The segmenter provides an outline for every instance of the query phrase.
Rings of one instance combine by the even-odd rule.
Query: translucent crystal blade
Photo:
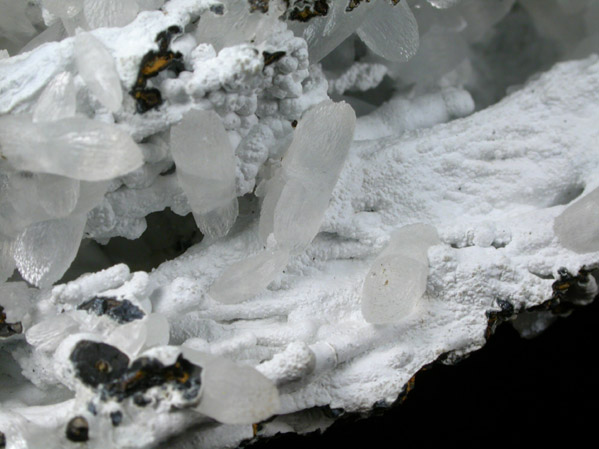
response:
[[[378,1],[376,6],[356,31],[358,35],[373,52],[391,61],[407,61],[416,53],[419,43],[418,25],[415,18],[406,1],[395,4],[388,1]]]
[[[586,253],[599,251],[599,187],[579,200],[567,207],[554,221],[554,230],[561,244],[565,247],[578,253]]]
[[[201,43],[209,43],[218,51],[225,47],[249,42],[258,43],[264,39],[264,35],[277,26],[277,17],[284,11],[276,9],[276,5],[273,1],[267,14],[258,11],[250,12],[249,2],[234,0],[223,1],[225,8],[223,15],[210,13],[204,14],[198,25],[196,32],[196,40]],[[229,30],[225,33],[221,32],[223,29]]]
[[[68,216],[75,208],[79,199],[80,185],[80,181],[75,179],[49,174],[37,174],[37,191],[40,205],[45,212],[49,215],[56,218]]]
[[[430,225],[420,224],[415,224],[402,227],[393,233],[386,247],[375,260],[364,282],[361,306],[362,314],[366,321],[376,324],[394,323],[409,315],[426,290],[429,269],[428,264],[427,251],[430,246],[440,243],[436,229]]]
[[[437,8],[441,9],[453,7],[454,6],[461,2],[463,0],[427,0],[430,4]]]
[[[169,324],[167,318],[163,315],[155,313],[151,314],[145,319],[144,324],[147,329],[147,336],[144,344],[144,348],[148,348],[158,346],[168,345],[169,341]]]
[[[0,116],[0,141],[3,155],[13,167],[23,170],[61,175],[81,180],[96,181],[111,179],[125,174],[139,167],[143,163],[141,151],[127,133],[121,130],[117,126],[81,117],[66,118],[53,122],[45,122],[32,124],[28,116]]]
[[[298,35],[302,35],[304,39],[308,42],[310,59],[312,63],[318,62],[351,35],[362,23],[378,2],[363,2],[356,8],[351,11],[345,11],[349,2],[341,1],[329,2],[330,6],[326,16],[313,18],[306,24],[302,22],[288,21],[288,27]]]
[[[131,358],[135,357],[140,352],[146,341],[148,334],[148,330],[144,322],[137,320],[116,327],[108,336],[106,340],[106,343],[115,347],[124,352]]]
[[[355,126],[355,113],[349,105],[342,103],[323,102],[307,112],[297,125],[292,143],[284,157],[280,171],[268,185],[260,220],[260,234],[265,244],[271,227],[279,248],[288,250],[294,253],[301,252],[312,240],[318,231],[332,192],[348,153]]]
[[[194,215],[198,218],[197,224],[203,232],[215,238],[224,235],[229,231],[237,216],[237,203],[235,189],[235,171],[236,165],[234,152],[219,115],[211,111],[190,111],[182,121],[171,129],[171,146],[173,159],[177,167],[177,176],[181,185],[187,196]]]
[[[193,214],[195,220],[198,227],[207,238],[215,239],[223,236],[227,234],[235,222],[237,218],[239,210],[238,201],[236,197],[227,204],[218,207],[204,214],[196,213]]]
[[[136,0],[84,0],[83,7],[86,21],[92,29],[103,27],[121,27],[131,22],[136,16],[139,10]]]
[[[76,332],[79,326],[77,322],[67,315],[62,315],[44,320],[36,324],[26,331],[26,339],[29,344],[40,350],[45,351],[55,350],[67,335]]]
[[[391,323],[396,322],[408,315],[426,290],[426,285],[428,273],[428,265],[423,264],[418,260],[402,255],[378,257],[365,279],[362,295],[362,314],[366,321],[376,324]]]
[[[202,398],[196,410],[225,424],[250,424],[259,422],[272,416],[278,409],[280,405],[278,392],[276,386],[268,379],[252,367],[239,365],[226,359],[216,357],[203,366],[202,379]]]
[[[32,122],[53,121],[74,116],[76,111],[76,91],[73,82],[73,76],[68,72],[62,72],[55,77],[46,87],[38,99],[33,111]]]
[[[118,75],[113,57],[102,43],[90,33],[80,32],[75,37],[75,59],[77,70],[94,96],[105,106],[114,113],[120,109],[123,97],[120,79]]]
[[[213,299],[226,304],[234,304],[247,300],[263,291],[274,280],[277,275],[281,273],[287,264],[288,254],[283,251],[273,251],[265,250],[257,254],[248,258],[235,263],[228,267],[212,285],[209,290],[209,294]]]
[[[436,230],[433,226],[419,223],[405,226],[393,232],[387,245],[381,255],[382,256],[397,255],[401,254],[412,258],[418,260],[424,264],[428,264],[427,251],[429,247],[441,243]]]
[[[30,225],[16,238],[12,245],[12,253],[21,276],[27,281],[36,286],[45,287],[50,285],[62,277],[75,257],[82,237],[85,223],[85,216],[76,216],[63,219],[46,221]]]

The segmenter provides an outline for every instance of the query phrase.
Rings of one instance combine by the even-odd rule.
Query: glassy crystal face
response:
[[[554,229],[557,236],[562,245],[578,253],[587,253],[599,251],[599,189],[595,189],[576,202],[568,206],[560,215],[555,218]]]

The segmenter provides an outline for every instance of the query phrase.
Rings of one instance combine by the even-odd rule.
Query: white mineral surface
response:
[[[493,315],[509,321],[506,309],[522,315],[514,325],[524,337],[537,334],[556,319],[557,308],[538,313],[530,308],[566,303],[579,308],[596,298],[599,266],[599,8],[596,0],[346,0],[222,0],[0,0],[0,446],[10,448],[228,448],[281,432],[306,432],[327,427],[333,422],[318,407],[368,413],[376,403],[392,404],[418,370],[441,358],[451,362],[482,347],[493,330]]]

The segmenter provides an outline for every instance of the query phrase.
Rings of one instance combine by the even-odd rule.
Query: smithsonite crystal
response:
[[[244,301],[254,296],[264,290],[284,268],[287,262],[289,256],[286,251],[278,251],[264,250],[253,256],[235,263],[228,267],[212,285],[208,293],[211,297],[220,302],[227,304],[232,304]]]
[[[80,32],[75,37],[75,58],[77,70],[94,96],[105,106],[114,113],[120,109],[123,97],[120,79],[118,75],[113,57],[100,41],[90,33]]]
[[[323,102],[309,110],[299,122],[295,130],[293,140],[282,162],[281,167],[268,183],[260,218],[260,236],[265,244],[271,232],[278,247],[296,254],[304,250],[316,235],[319,229],[332,192],[344,162],[347,157],[355,126],[355,114],[352,108],[346,103]]]
[[[362,314],[366,321],[376,324],[394,323],[409,315],[416,304],[425,292],[428,275],[428,269],[427,251],[429,247],[440,242],[435,229],[431,225],[417,224],[404,227],[393,233],[385,249],[375,260],[364,282],[361,306]]]
[[[567,207],[554,221],[554,230],[561,244],[565,247],[578,253],[586,253],[599,251],[599,188],[596,188],[582,198]]]
[[[221,119],[212,111],[203,111],[193,110],[188,113],[179,124],[171,129],[171,149],[174,161],[177,167],[177,176],[187,196],[193,212],[197,225],[204,234],[212,238],[217,238],[227,234],[237,218],[238,208],[235,187],[235,170],[236,164],[233,149],[227,135]]]
[[[49,122],[32,123],[29,116],[9,115],[0,117],[0,142],[2,154],[15,169],[67,176],[76,179],[91,181],[107,180],[127,173],[139,167],[143,163],[141,152],[129,134],[114,125],[81,117],[71,117]]]

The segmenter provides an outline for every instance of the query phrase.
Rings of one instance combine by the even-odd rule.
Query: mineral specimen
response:
[[[484,345],[499,324],[510,321],[525,337],[538,333],[554,320],[596,299],[599,261],[597,202],[599,96],[599,8],[595,0],[121,0],[0,0],[0,447],[158,447],[219,449],[283,432],[304,432],[329,426],[340,411],[367,413],[381,404],[401,403],[419,370],[435,361],[454,362]]]

